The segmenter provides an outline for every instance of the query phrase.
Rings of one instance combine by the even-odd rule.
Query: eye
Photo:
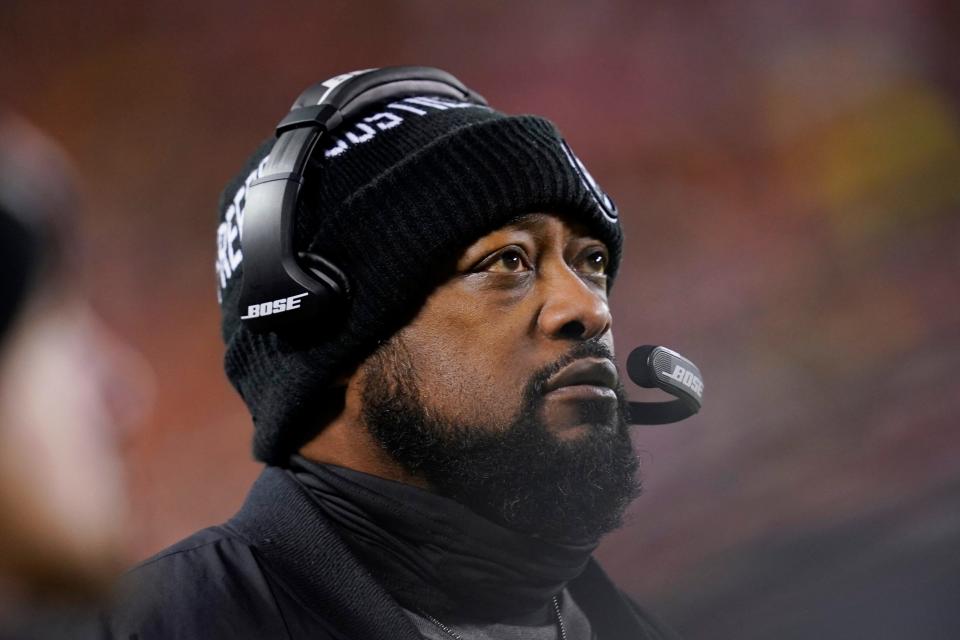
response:
[[[523,250],[518,247],[507,247],[484,262],[481,266],[480,270],[498,273],[518,273],[530,270],[529,261]]]
[[[598,248],[589,251],[580,258],[575,266],[580,272],[590,275],[606,275],[608,259],[606,251]]]

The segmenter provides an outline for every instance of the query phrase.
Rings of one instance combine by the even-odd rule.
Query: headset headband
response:
[[[257,332],[271,331],[301,323],[303,318],[321,318],[321,311],[329,314],[349,292],[348,279],[332,262],[316,254],[297,254],[294,249],[294,218],[307,162],[317,143],[343,123],[373,104],[394,97],[427,94],[483,105],[487,102],[447,72],[432,67],[398,66],[347,73],[311,86],[302,93],[276,128],[277,139],[262,170],[262,176],[248,186],[241,233],[241,243],[244,265],[240,301],[241,317],[248,327]]]

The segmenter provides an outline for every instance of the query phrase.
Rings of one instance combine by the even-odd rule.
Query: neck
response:
[[[330,424],[316,437],[300,449],[299,454],[304,458],[312,462],[332,465],[353,470],[383,479],[410,485],[421,489],[430,490],[429,483],[422,477],[411,473],[389,457],[363,426],[354,422],[338,419]]]
[[[431,492],[419,490],[406,481],[388,482],[381,477],[295,458],[290,463],[295,478],[306,488],[339,532],[343,540],[385,588],[406,608],[436,615],[453,615],[476,619],[537,619],[568,581],[580,575],[595,545],[557,544],[513,531],[486,519],[454,501]]]
[[[429,483],[423,478],[406,470],[388,455],[362,422],[362,395],[358,375],[354,375],[343,386],[343,404],[335,409],[335,413],[315,438],[299,449],[299,454],[308,460],[319,463],[330,464],[364,473],[381,478],[429,490]]]

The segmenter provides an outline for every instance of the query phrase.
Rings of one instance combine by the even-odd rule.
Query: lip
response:
[[[616,387],[619,379],[616,367],[608,358],[584,358],[575,361],[563,368],[548,379],[544,387],[544,393],[550,393],[564,388],[584,385],[612,389]]]

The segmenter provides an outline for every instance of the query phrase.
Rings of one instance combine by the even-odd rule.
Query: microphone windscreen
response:
[[[653,372],[648,362],[650,354],[656,347],[652,345],[643,345],[632,350],[629,355],[627,361],[627,372],[631,380],[636,384],[642,387],[649,388],[655,387],[654,376]]]

